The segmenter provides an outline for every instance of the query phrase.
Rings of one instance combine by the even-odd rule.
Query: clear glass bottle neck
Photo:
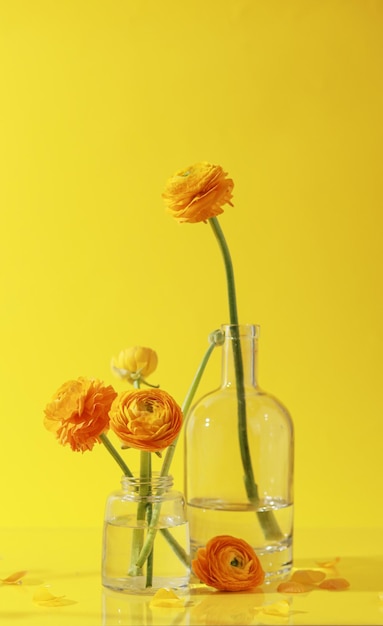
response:
[[[136,476],[131,477],[127,476],[123,476],[121,480],[122,489],[130,493],[136,493],[143,490],[148,489],[155,491],[160,489],[163,493],[171,490],[174,481],[172,475],[162,476],[157,472],[153,472],[151,476],[144,477]]]
[[[257,387],[257,357],[259,330],[259,326],[253,325],[229,325],[222,325],[221,329],[224,335],[224,341],[222,350],[222,379],[221,386],[227,388],[236,387],[235,349],[239,346],[243,370],[243,378],[245,387]]]

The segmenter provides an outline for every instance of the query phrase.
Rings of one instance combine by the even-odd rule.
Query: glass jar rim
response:
[[[238,336],[238,332],[240,337],[247,337],[255,339],[258,339],[260,334],[260,325],[254,324],[235,324],[227,323],[221,325],[221,329],[225,336],[225,337],[232,338],[235,336]]]
[[[173,486],[174,480],[172,475],[166,475],[162,476],[159,471],[154,471],[148,476],[132,475],[134,476],[122,476],[121,480],[121,484],[124,489],[139,488],[137,487],[151,486],[155,488],[168,490]]]

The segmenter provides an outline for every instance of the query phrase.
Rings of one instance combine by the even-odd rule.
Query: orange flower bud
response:
[[[206,162],[200,162],[184,170],[179,171],[167,181],[165,190],[162,196],[169,212],[180,222],[196,223],[201,221],[205,222],[210,218],[217,216],[223,212],[222,205],[227,204],[233,206],[231,202],[234,184],[232,179],[226,178],[227,175],[219,165],[213,165]]]
[[[121,351],[117,358],[112,358],[112,370],[119,377],[132,383],[135,381],[148,376],[156,370],[158,359],[156,352],[150,348],[138,346],[134,346]]]
[[[117,394],[112,386],[106,386],[100,380],[88,379],[80,377],[76,380],[71,380],[63,384],[56,392],[45,410],[44,426],[54,434],[62,445],[68,444],[75,451],[91,450],[96,442],[100,443],[99,436],[109,428],[109,411],[113,401]]]
[[[223,591],[241,591],[256,587],[264,582],[264,573],[259,560],[252,547],[244,540],[227,535],[223,535],[215,537],[208,541],[205,548],[199,548],[196,557],[192,562],[192,568],[196,576],[207,585]]]
[[[166,392],[160,389],[139,389],[120,393],[113,403],[110,412],[110,426],[123,443],[130,447],[153,452],[159,451],[171,444],[178,434],[182,425],[182,410],[171,396]]]

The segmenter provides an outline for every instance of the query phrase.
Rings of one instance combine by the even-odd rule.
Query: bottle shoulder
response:
[[[218,412],[222,414],[231,413],[237,409],[237,393],[235,387],[221,387],[202,396],[191,408],[188,414],[188,420],[194,416],[202,416]],[[260,414],[278,417],[279,416],[283,419],[292,422],[291,416],[286,406],[274,395],[269,393],[257,386],[245,388],[245,393],[247,412],[248,416],[255,414]]]

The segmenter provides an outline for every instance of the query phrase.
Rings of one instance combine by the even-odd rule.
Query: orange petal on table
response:
[[[12,574],[5,578],[0,580],[2,584],[21,584],[21,578],[22,578],[26,575],[27,571],[22,570],[24,571],[18,571]]]
[[[293,573],[290,580],[292,581],[310,585],[319,583],[325,579],[326,574],[318,570],[308,569],[298,570]]]
[[[317,562],[317,565],[322,568],[334,568],[340,560],[340,556],[336,557],[333,560],[329,561]]]
[[[350,585],[350,584],[346,579],[342,578],[331,578],[323,581],[319,586],[321,589],[334,590],[336,591],[343,590],[347,589]]]
[[[277,591],[281,593],[305,593],[312,590],[315,586],[311,585],[291,580],[292,581],[288,581],[280,583],[277,588]]]
[[[56,596],[50,593],[47,589],[42,588],[37,590],[33,597],[33,601],[37,604],[41,606],[54,607],[59,606],[63,606],[73,604],[77,603],[76,602],[68,599],[64,596]]]

